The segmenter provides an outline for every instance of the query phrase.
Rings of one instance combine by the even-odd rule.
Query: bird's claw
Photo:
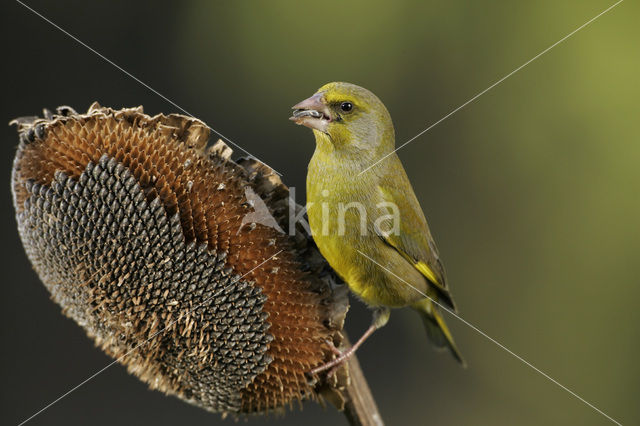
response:
[[[343,352],[339,350],[331,340],[325,340],[325,342],[329,347],[333,354],[339,357],[340,356],[344,353]]]

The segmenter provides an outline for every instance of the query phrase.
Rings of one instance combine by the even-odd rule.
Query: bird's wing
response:
[[[395,249],[406,260],[410,263],[427,279],[438,295],[438,299],[454,309],[454,305],[446,285],[445,271],[421,208],[410,186],[402,191],[395,182],[388,185],[380,185],[379,190],[384,201],[397,206],[397,213],[399,217],[399,223],[393,224],[393,207],[389,212],[391,217],[385,220],[378,221],[374,224],[375,231],[384,242]]]

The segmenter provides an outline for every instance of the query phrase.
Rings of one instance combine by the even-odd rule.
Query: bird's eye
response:
[[[340,106],[341,110],[345,112],[350,112],[353,108],[353,104],[349,102],[343,102]]]

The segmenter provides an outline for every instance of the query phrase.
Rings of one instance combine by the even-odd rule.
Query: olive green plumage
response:
[[[307,184],[307,204],[309,221],[313,236],[322,254],[358,297],[370,306],[378,309],[375,324],[378,328],[386,323],[389,308],[410,306],[420,313],[431,341],[438,347],[448,347],[457,360],[463,361],[434,301],[451,309],[455,309],[446,284],[445,272],[422,210],[402,165],[394,150],[395,138],[392,120],[384,104],[370,91],[350,83],[329,83],[318,90],[315,95],[295,106],[294,121],[313,129],[316,141],[316,149],[308,167]],[[369,168],[383,157],[382,161]]]

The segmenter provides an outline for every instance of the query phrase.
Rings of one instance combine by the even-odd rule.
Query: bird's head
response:
[[[324,85],[312,96],[293,106],[293,115],[290,119],[299,125],[307,126],[313,130],[319,145],[328,142],[333,150],[361,151],[359,150],[375,151],[381,148],[393,148],[394,140],[394,132],[391,118],[386,108],[377,96],[368,90],[353,84],[341,82],[335,82]]]

